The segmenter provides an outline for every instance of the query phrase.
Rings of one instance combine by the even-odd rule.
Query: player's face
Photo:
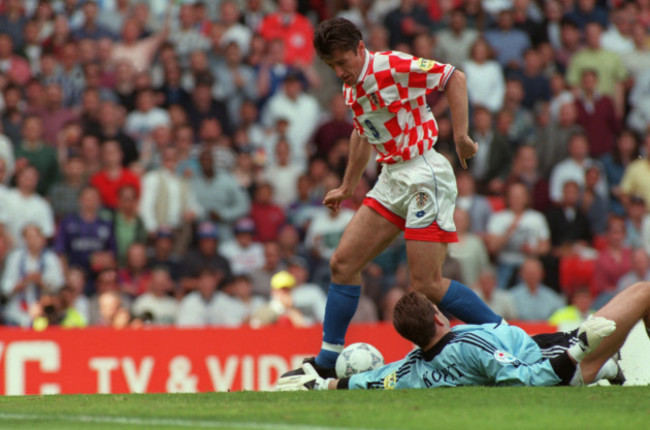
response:
[[[339,50],[335,50],[330,57],[324,59],[325,63],[334,70],[336,76],[342,80],[346,85],[354,85],[357,81],[362,71],[365,60],[365,45],[361,40],[356,50],[352,51],[352,50],[345,51]]]

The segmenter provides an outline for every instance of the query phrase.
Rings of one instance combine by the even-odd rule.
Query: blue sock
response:
[[[448,290],[443,298],[439,303],[439,307],[466,323],[473,324],[498,323],[502,321],[502,317],[496,314],[468,287],[456,281],[452,280]]]
[[[345,335],[350,322],[356,311],[361,293],[361,285],[344,285],[331,283],[328,292],[323,327],[323,342],[322,347],[316,359],[316,363],[320,366],[327,368],[334,368],[338,356],[344,347],[345,339]]]

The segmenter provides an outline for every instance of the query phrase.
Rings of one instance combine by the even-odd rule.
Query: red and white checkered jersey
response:
[[[415,158],[431,149],[437,140],[438,130],[436,121],[424,97],[433,90],[443,90],[455,67],[396,51],[389,51],[373,53],[366,51],[366,60],[358,81],[354,86],[343,85],[344,100],[354,113],[354,125],[360,135],[364,136],[378,151],[377,161],[390,164]]]

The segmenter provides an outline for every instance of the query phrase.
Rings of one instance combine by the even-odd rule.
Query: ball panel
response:
[[[385,364],[382,354],[372,345],[365,343],[354,343],[344,348],[337,360],[335,370],[339,378],[349,377],[355,374],[373,370]]]

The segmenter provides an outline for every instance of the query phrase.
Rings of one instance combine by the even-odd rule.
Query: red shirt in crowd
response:
[[[308,65],[312,64],[315,54],[315,50],[312,44],[313,34],[313,26],[307,18],[297,13],[291,15],[287,15],[280,13],[274,13],[266,16],[261,23],[260,33],[266,41],[271,41],[275,39],[280,39],[284,42],[285,52],[285,56],[284,60],[287,64],[292,65],[299,64]]]
[[[124,186],[132,186],[136,188],[138,196],[140,193],[140,181],[139,177],[129,170],[123,167],[118,178],[110,178],[107,172],[103,170],[92,176],[90,180],[90,184],[99,190],[103,205],[111,209],[115,209],[117,207],[119,190]]]
[[[285,223],[285,214],[281,207],[273,204],[267,204],[253,203],[250,216],[254,220],[256,228],[255,241],[265,242],[274,241],[277,239],[279,230]]]

